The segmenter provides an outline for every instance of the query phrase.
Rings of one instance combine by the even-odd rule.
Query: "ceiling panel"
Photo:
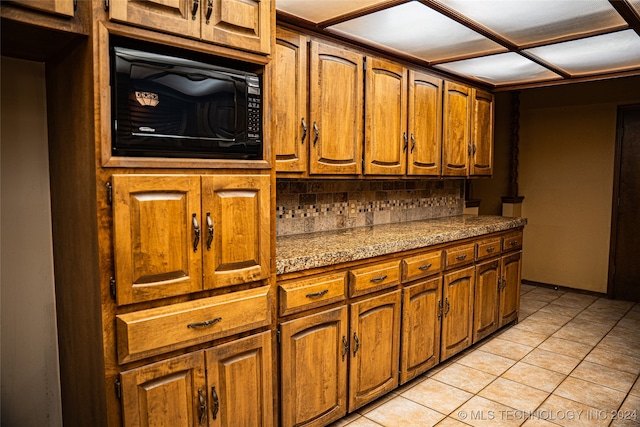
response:
[[[640,74],[640,0],[276,0],[278,20],[332,36],[340,37],[433,70],[485,85],[489,88],[508,90],[521,87]]]

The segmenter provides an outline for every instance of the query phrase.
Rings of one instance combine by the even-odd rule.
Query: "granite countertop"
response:
[[[299,271],[404,251],[521,227],[527,224],[527,219],[495,216],[462,215],[425,220],[363,227],[333,231],[281,236],[276,238],[276,275]]]

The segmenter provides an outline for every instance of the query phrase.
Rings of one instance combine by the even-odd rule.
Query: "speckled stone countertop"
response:
[[[341,230],[284,236],[276,237],[276,275],[331,265],[409,250],[521,227],[527,224],[527,219],[496,216],[463,215],[418,221],[363,227]]]

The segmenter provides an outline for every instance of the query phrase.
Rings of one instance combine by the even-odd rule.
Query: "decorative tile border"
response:
[[[278,236],[334,230],[374,225],[412,221],[458,215],[462,215],[464,204],[464,180],[349,181],[345,180],[292,180],[278,179],[276,190],[276,232]],[[356,216],[349,216],[349,201],[356,201]]]

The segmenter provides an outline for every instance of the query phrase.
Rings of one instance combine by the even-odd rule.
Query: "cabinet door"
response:
[[[443,153],[442,176],[464,176],[468,175],[469,168],[470,140],[470,126],[472,106],[471,88],[458,84],[447,81],[444,82],[444,106],[443,129]]]
[[[128,427],[197,427],[205,423],[207,415],[207,395],[205,376],[204,356],[202,352],[195,352],[121,373],[122,403],[124,424]]]
[[[442,298],[442,276],[426,280],[424,280],[403,290],[402,335],[402,346],[400,382],[404,383],[426,371],[438,363],[440,354],[440,322],[441,316],[439,308]]]
[[[494,112],[494,96],[490,93],[473,89],[473,113],[472,136],[472,155],[470,165],[470,174],[477,176],[488,176],[492,175],[493,169],[493,134]]]
[[[276,172],[302,173],[306,172],[308,160],[309,122],[307,96],[307,42],[305,37],[293,32],[278,28],[276,39],[274,65],[274,89],[273,115],[276,121],[273,127],[274,145],[276,157]]]
[[[36,1],[32,0],[11,0],[10,2],[22,5],[23,6],[39,10],[52,13],[70,17],[74,17],[74,0],[40,0]]]
[[[204,260],[204,289],[217,288],[265,279],[269,276],[270,264],[270,177],[266,175],[202,175],[202,219],[203,237],[202,248]]]
[[[366,114],[365,141],[365,174],[402,175],[406,172],[406,152],[408,148],[408,141],[406,111],[406,102],[407,82],[406,69],[400,65],[393,62],[367,56],[365,107]]]
[[[159,31],[195,38],[200,38],[200,17],[199,2],[195,0],[118,0],[109,2],[109,19],[153,29]]]
[[[343,306],[281,324],[281,346],[282,416],[281,423],[284,427],[301,426],[324,426],[345,415],[347,408],[347,360],[349,356],[347,318],[347,307]]]
[[[349,373],[349,412],[354,410],[382,395],[396,388],[398,384],[399,349],[400,339],[400,316],[401,298],[400,289],[393,292],[358,302],[351,305],[350,321],[351,331],[351,353],[352,357]]]
[[[270,54],[271,20],[272,0],[201,0],[202,32],[202,39],[232,47],[266,54]]]
[[[443,294],[444,301],[443,308],[441,354],[441,362],[471,345],[472,341],[473,306],[474,284],[474,267],[470,267],[444,275]]]
[[[441,168],[442,134],[442,80],[420,72],[409,70],[409,99],[408,116],[409,138],[409,147],[407,175],[439,176]]]
[[[312,41],[310,55],[310,143],[310,174],[360,174],[362,170],[363,106],[363,55],[355,52],[330,45]]]
[[[113,207],[114,229],[115,273],[118,305],[127,304],[194,292],[202,290],[202,245],[198,242],[201,228],[200,211],[200,177],[183,175],[113,175]]]
[[[207,387],[209,394],[208,426],[213,427],[249,426],[264,427],[273,425],[273,397],[272,376],[273,372],[271,346],[271,332],[265,332],[241,339],[206,350]]]
[[[507,256],[502,258],[502,276],[500,298],[500,313],[499,317],[500,321],[500,327],[518,318],[520,299],[521,273],[521,251]]]
[[[498,329],[498,311],[499,297],[498,293],[500,272],[500,260],[496,260],[476,265],[474,304],[473,318],[474,316],[473,341],[475,343]]]

